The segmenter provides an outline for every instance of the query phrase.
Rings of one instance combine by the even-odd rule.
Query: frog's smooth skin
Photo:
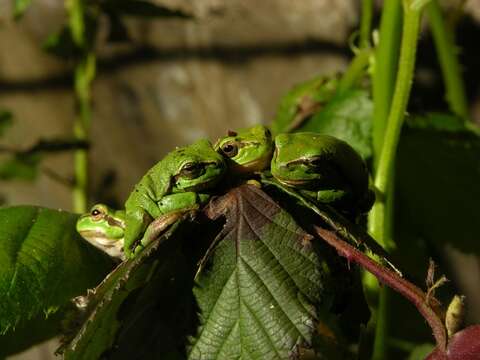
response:
[[[332,136],[308,132],[297,132],[299,133],[283,134],[277,135],[275,139],[275,149],[271,164],[271,173],[282,185],[300,189],[302,194],[316,201],[329,204],[337,208],[353,208],[361,212],[368,210],[372,203],[371,194],[369,190],[369,177],[367,168],[363,160],[357,152],[347,143]]]
[[[103,204],[95,204],[88,213],[81,215],[77,221],[76,226],[77,230],[83,238],[96,247],[113,257],[124,260],[123,248],[124,244],[125,218],[125,211],[121,210],[114,210]]]
[[[210,199],[207,191],[215,187],[224,175],[226,170],[226,165],[222,156],[213,149],[211,144],[208,140],[202,139],[189,146],[178,148],[168,154],[164,158],[148,171],[134,189],[125,203],[126,217],[126,225],[124,250],[128,257],[133,255],[132,250],[138,245],[142,234],[152,220],[175,212],[182,213],[196,208]]]
[[[228,135],[219,139],[214,146],[215,150],[222,154],[228,160],[229,169],[229,173],[234,174],[249,174],[263,170],[269,167],[273,151],[273,142],[271,133],[269,129],[261,124],[250,128],[241,129],[235,132],[229,131]]]

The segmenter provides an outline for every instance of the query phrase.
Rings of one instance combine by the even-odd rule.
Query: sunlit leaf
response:
[[[271,125],[272,132],[275,134],[294,131],[298,129],[316,113],[322,109],[326,102],[330,100],[335,93],[338,81],[335,79],[329,79],[324,76],[319,76],[298,85],[293,88],[281,98],[276,115]]]
[[[335,93],[338,81],[334,79],[328,79],[324,77],[318,77],[297,86],[287,93],[282,99],[279,105],[276,116],[271,126],[273,132],[277,134],[282,132],[305,131],[317,132],[334,136],[347,142],[366,159],[372,156],[371,134],[373,105],[367,91],[359,89],[351,89],[339,94]]]
[[[75,229],[77,215],[66,212],[31,206],[19,206],[15,207],[0,208],[0,277],[0,333],[14,327],[19,321],[29,319],[42,313],[46,315],[55,311],[73,297],[82,293],[100,281],[111,267],[112,262],[82,239]]]
[[[211,202],[208,213],[211,218],[226,216],[226,225],[217,238],[218,243],[210,267],[201,272],[194,292],[200,309],[200,329],[193,339],[189,355],[189,359],[234,359],[238,358],[261,359],[281,359],[294,358],[298,353],[300,345],[311,347],[315,324],[319,319],[317,308],[322,304],[329,304],[331,295],[327,289],[329,271],[323,259],[315,253],[311,235],[304,232],[285,211],[263,192],[253,186],[245,186],[232,190],[226,195]]]
[[[365,160],[372,156],[371,133],[373,110],[373,104],[366,90],[352,89],[334,97],[318,112],[307,122],[297,131],[311,131],[331,135],[348,142]]]

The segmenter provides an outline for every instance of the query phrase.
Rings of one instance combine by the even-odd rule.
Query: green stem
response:
[[[385,133],[384,143],[381,153],[375,178],[375,185],[381,194],[386,194],[387,186],[392,177],[392,172],[395,159],[395,155],[405,114],[413,79],[415,62],[416,49],[418,37],[421,10],[411,10],[407,4],[404,8],[404,21],[399,66],[394,95]]]
[[[75,93],[78,110],[74,124],[74,136],[76,140],[84,141],[88,141],[88,135],[91,119],[91,84],[95,75],[96,61],[93,53],[87,53],[81,61],[76,65],[74,82],[75,84]],[[74,152],[74,162],[75,184],[73,191],[73,210],[78,213],[83,213],[87,211],[88,193],[88,153],[86,149],[79,149]]]
[[[81,55],[75,67],[74,82],[75,97],[77,108],[77,113],[74,122],[73,130],[75,139],[81,141],[88,141],[88,136],[91,119],[91,85],[95,76],[96,68],[96,61],[94,53],[92,49],[93,45],[88,40],[85,26],[86,12],[86,4],[85,0],[66,0],[65,5],[69,18],[68,22],[72,39],[77,48],[81,50]],[[83,149],[75,150],[74,157],[74,164],[75,184],[73,190],[73,209],[75,212],[82,213],[86,212],[88,199],[88,155],[87,150]]]
[[[371,26],[373,15],[373,0],[362,0],[362,4],[360,30],[360,48],[363,49],[370,47]]]
[[[341,93],[345,91],[354,87],[364,74],[369,62],[371,51],[368,47],[364,49],[360,50],[352,60],[346,71],[344,73],[338,85],[337,92]]]
[[[445,85],[446,93],[446,99],[451,111],[464,119],[469,119],[469,114],[464,83],[461,73],[461,70],[457,55],[458,52],[454,43],[454,33],[447,28],[443,17],[442,12],[437,0],[431,0],[426,9],[441,69]]]
[[[375,59],[374,72],[372,82],[374,106],[373,121],[373,145],[375,154],[380,154],[383,142],[385,130],[395,83],[395,77],[397,66],[401,31],[400,31],[402,20],[402,12],[400,0],[389,0],[384,2],[379,32],[379,42],[375,52]],[[378,161],[378,155],[375,158],[375,165]]]
[[[376,154],[381,149],[374,183],[380,194],[369,220],[369,229],[372,235],[382,244],[386,245],[392,234],[393,188],[393,176],[396,151],[412,84],[414,72],[416,51],[420,22],[421,9],[411,9],[408,1],[404,1],[404,14],[400,55],[398,69],[391,107],[387,120],[383,144],[376,148]],[[388,310],[388,297],[385,288],[381,288],[380,293],[374,348],[372,359],[378,360],[387,358],[387,346],[386,342],[388,330],[387,314]]]

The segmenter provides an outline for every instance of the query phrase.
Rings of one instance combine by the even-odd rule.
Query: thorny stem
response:
[[[398,292],[415,306],[431,327],[438,349],[446,350],[447,340],[445,327],[442,321],[427,301],[426,294],[419,288],[398,275],[394,272],[382,266],[337,236],[334,232],[315,226],[314,227],[320,238],[336,249],[339,255],[345,257],[349,262],[353,262],[358,264],[371,273],[381,282]]]

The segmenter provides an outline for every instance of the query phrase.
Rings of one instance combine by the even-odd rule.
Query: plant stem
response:
[[[365,72],[365,70],[368,65],[371,53],[371,51],[368,47],[360,50],[355,56],[350,63],[350,64],[340,80],[338,85],[337,92],[341,93],[355,86],[356,84]]]
[[[78,108],[74,123],[74,135],[76,140],[83,141],[87,141],[91,118],[91,83],[95,75],[96,61],[93,53],[87,53],[83,59],[76,66],[74,79],[76,100]],[[78,213],[86,213],[88,197],[88,153],[86,149],[79,149],[74,152],[74,162],[75,184],[73,191],[73,210]]]
[[[362,0],[362,4],[360,30],[360,40],[359,44],[361,49],[364,49],[370,47],[371,26],[373,15],[373,0]]]
[[[355,248],[337,236],[335,232],[315,226],[313,227],[321,239],[325,241],[336,249],[338,254],[346,258],[349,262],[353,262],[358,264],[371,273],[380,281],[394,290],[398,292],[415,306],[428,323],[431,328],[438,347],[442,351],[446,350],[447,336],[443,322],[435,312],[429,301],[428,296],[419,288],[398,275],[389,269],[383,267]],[[383,360],[389,358],[383,356]],[[387,338],[383,337],[386,343]]]
[[[373,131],[372,135],[373,141],[374,153],[379,155],[381,150],[388,116],[395,83],[395,76],[397,67],[400,38],[400,31],[402,20],[402,12],[400,0],[389,0],[384,2],[380,26],[379,37],[379,42],[375,52],[375,59],[374,72],[372,82],[374,106],[373,120]],[[378,156],[375,156],[374,163],[378,163]]]
[[[469,114],[464,83],[461,73],[461,69],[458,61],[457,52],[454,42],[454,34],[453,29],[448,29],[445,23],[440,6],[437,0],[431,0],[426,9],[434,42],[435,42],[436,49],[444,81],[446,93],[446,100],[451,111],[465,120],[469,118]]]
[[[412,9],[408,0],[403,1],[403,22],[400,55],[398,69],[392,101],[386,124],[383,119],[374,119],[382,122],[373,132],[377,139],[375,154],[380,154],[377,165],[374,183],[380,194],[369,219],[369,231],[381,244],[390,247],[394,244],[388,242],[392,235],[393,191],[394,181],[393,174],[394,170],[395,156],[413,79],[415,63],[415,58],[420,22],[421,8]],[[374,352],[372,358],[374,360],[387,358],[386,354],[387,346],[386,342],[388,326],[386,315],[388,311],[388,296],[385,289],[380,289],[380,296],[375,337]],[[385,112],[386,96],[379,102],[378,114]],[[389,91],[390,87],[384,85],[385,91]],[[379,51],[377,59],[381,56]],[[379,141],[382,136],[384,141]],[[382,128],[386,125],[383,132]]]
[[[74,82],[75,99],[77,107],[77,113],[74,122],[73,130],[75,139],[79,141],[88,141],[88,136],[91,119],[91,85],[96,73],[96,61],[93,46],[87,35],[86,22],[87,12],[85,0],[65,0],[65,6],[68,13],[68,18],[69,28],[72,40],[81,53],[75,67]],[[73,209],[75,212],[82,213],[86,212],[88,197],[88,153],[86,149],[79,149],[74,152],[74,167],[75,183],[73,191]]]
[[[416,50],[420,21],[421,10],[412,10],[408,5],[404,5],[404,21],[399,66],[391,109],[388,118],[384,141],[377,169],[374,183],[381,194],[385,194],[389,183],[392,178],[392,171],[394,167],[395,155],[398,143],[413,80]]]

